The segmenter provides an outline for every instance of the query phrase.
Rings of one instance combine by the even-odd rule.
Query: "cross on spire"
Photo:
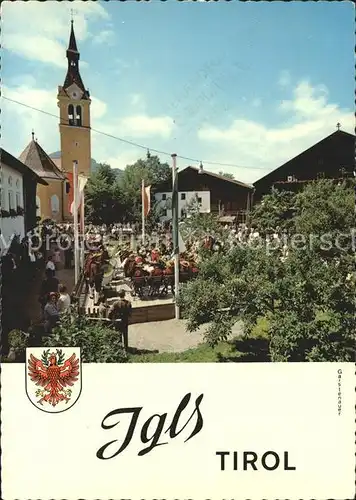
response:
[[[339,129],[340,131],[341,126],[342,125],[338,122],[336,125],[338,131]]]

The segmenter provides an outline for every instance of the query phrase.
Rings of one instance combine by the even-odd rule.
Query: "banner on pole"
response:
[[[142,185],[142,195],[143,213],[145,217],[146,217],[150,211],[151,207],[151,202],[150,198],[151,192],[151,186],[144,187],[144,182]]]
[[[88,179],[86,176],[82,175],[78,175],[78,178],[77,183],[78,189],[77,204],[76,211],[78,211],[84,199],[84,189]],[[75,211],[74,204],[74,199],[71,204],[70,211],[73,216],[74,213],[74,209]]]

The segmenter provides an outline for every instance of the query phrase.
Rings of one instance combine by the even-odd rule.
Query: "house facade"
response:
[[[187,192],[180,191],[178,194],[178,215],[179,219],[184,218],[189,214],[190,210],[199,210],[200,213],[210,213],[210,191],[185,191]],[[160,221],[163,222],[172,220],[172,191],[168,192],[159,192],[154,195],[156,204],[161,214]]]
[[[21,240],[25,234],[36,226],[36,194],[37,184],[46,185],[47,183],[23,163],[2,148],[0,149],[1,161],[1,216],[0,220],[1,238],[1,253],[4,254],[9,247],[14,236],[18,236]]]
[[[187,207],[195,198],[200,206],[200,212],[205,213],[212,213],[221,217],[230,216],[232,221],[234,220],[244,222],[248,211],[252,203],[254,187],[233,179],[227,178],[206,170],[202,167],[198,168],[190,166],[178,172],[179,206],[179,216],[183,217]],[[168,182],[156,187],[155,200],[163,207],[165,201],[161,198],[171,199],[172,187]],[[164,208],[167,210],[165,221],[172,217],[171,208],[168,203]]]

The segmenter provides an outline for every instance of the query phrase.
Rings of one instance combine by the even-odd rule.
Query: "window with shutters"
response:
[[[16,208],[21,207],[19,208],[23,208],[22,205],[21,193],[20,192],[16,192]]]
[[[9,191],[8,194],[9,210],[14,209],[15,209],[14,200],[14,195],[13,191]]]

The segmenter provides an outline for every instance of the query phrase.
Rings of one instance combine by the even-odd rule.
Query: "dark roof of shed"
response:
[[[328,136],[324,138],[301,153],[294,157],[275,169],[254,182],[254,186],[258,185],[260,182],[268,180],[269,176],[273,177],[273,174],[277,173],[278,170],[283,168],[297,160],[298,160],[304,155],[311,152],[317,146],[321,146],[325,145],[335,138],[348,137],[351,141],[351,137],[355,142],[356,136],[341,130],[337,130]]]
[[[228,182],[249,189],[253,189],[253,185],[247,184],[237,180],[228,178],[223,176],[219,174],[214,173],[210,171],[205,170],[205,168],[201,169],[193,166],[189,166],[187,167],[181,171],[181,173],[188,169],[191,169],[197,172],[202,171],[201,175],[205,174],[206,175],[217,178],[226,182]]]
[[[25,149],[20,155],[19,160],[25,164],[39,176],[39,177],[50,180],[65,180],[65,176],[58,168],[52,160],[38,143],[36,140],[32,139],[31,141]]]

